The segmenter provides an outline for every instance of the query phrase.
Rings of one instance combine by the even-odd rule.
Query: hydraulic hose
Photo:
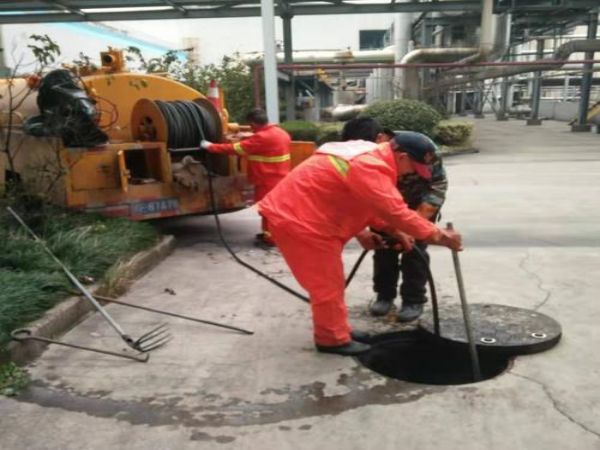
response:
[[[181,147],[186,148],[192,147],[200,151],[200,147],[193,147],[206,138],[206,129],[212,126],[208,122],[210,116],[204,113],[201,107],[191,102],[175,102],[175,106],[169,102],[157,102],[166,119],[169,130],[169,146],[175,148]],[[206,151],[206,167],[207,171],[209,196],[212,213],[214,217],[218,237],[223,246],[236,262],[285,291],[305,302],[309,303],[310,299],[305,295],[273,278],[240,258],[233,250],[225,238],[220,221],[213,181],[214,173],[212,169],[212,154]],[[433,278],[427,259],[421,250],[414,245],[413,249],[426,264],[428,280],[432,299],[432,304],[435,332],[439,336],[439,321],[437,297]],[[361,254],[351,270],[345,282],[345,286],[348,287],[369,251],[365,249]],[[186,124],[184,128],[178,124]]]

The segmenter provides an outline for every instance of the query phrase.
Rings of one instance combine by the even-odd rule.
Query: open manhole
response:
[[[434,385],[460,385],[474,382],[470,356],[467,345],[448,344],[441,340],[428,337],[426,333],[419,330],[386,334],[375,337],[372,343],[372,350],[358,357],[359,361],[366,367],[384,376],[415,383]],[[511,361],[510,356],[479,351],[479,358],[482,377],[482,381],[490,379],[499,375],[507,369]]]
[[[431,311],[426,312],[421,319],[417,330],[384,334],[373,337],[371,342],[373,349],[359,358],[362,364],[371,370],[386,376],[410,382],[437,385],[452,385],[465,384],[474,382],[471,361],[462,312],[461,305],[443,305],[439,311],[440,336],[436,334]],[[536,353],[550,349],[560,341],[562,330],[560,324],[550,317],[536,311],[502,305],[486,304],[473,304],[469,306],[473,335],[477,349],[482,377],[481,381],[492,378],[502,373],[509,365],[514,356]]]

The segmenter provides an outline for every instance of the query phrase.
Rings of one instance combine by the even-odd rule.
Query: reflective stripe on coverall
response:
[[[368,226],[379,227],[393,227],[420,239],[426,239],[436,232],[435,226],[408,208],[396,186],[397,172],[393,153],[388,143],[379,145],[365,141],[350,141],[325,144],[311,157],[293,171],[258,204],[259,212],[269,220],[272,235],[284,258],[300,285],[309,293],[313,318],[315,343],[330,346],[345,344],[351,340],[344,295],[344,275],[341,255],[345,243]]]
[[[285,130],[273,124],[269,124],[257,129],[253,135],[236,143],[212,144],[207,150],[213,153],[236,155],[246,158],[248,162],[247,170],[249,182],[255,186],[254,202],[259,202],[291,171],[291,157],[290,152],[291,138]],[[268,225],[266,219],[262,217],[262,232],[268,232]]]

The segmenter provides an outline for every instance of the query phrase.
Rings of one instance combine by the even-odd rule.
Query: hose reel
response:
[[[205,139],[215,143],[223,140],[223,124],[220,114],[208,99],[200,98],[193,101],[185,100],[165,101],[159,100],[141,99],[134,105],[131,116],[132,137],[137,140],[165,142],[172,159],[177,160],[182,158],[186,155],[192,155],[205,165],[205,154],[199,154],[200,140]],[[218,175],[228,175],[228,157],[219,155],[213,156],[212,168]]]

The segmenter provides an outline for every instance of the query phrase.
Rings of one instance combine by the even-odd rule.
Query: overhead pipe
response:
[[[476,53],[479,49],[475,48],[469,48],[458,47],[454,48],[428,48],[416,49],[404,56],[400,62],[401,65],[416,64],[423,62],[431,63],[440,62],[452,62],[462,57]],[[404,77],[401,84],[401,97],[405,98],[418,99],[420,92],[420,81],[417,66],[405,68]]]
[[[292,58],[295,63],[330,63],[344,60],[345,61],[368,63],[383,63],[394,62],[395,52],[394,46],[389,46],[380,50],[362,50],[358,51],[344,50],[316,50],[292,51]],[[249,65],[262,64],[263,60],[263,56],[262,52],[253,52],[242,55],[242,61]],[[277,62],[284,62],[284,54],[281,52],[277,52]]]
[[[589,52],[596,52],[600,51],[600,40],[593,39],[566,42],[558,47],[554,53],[552,58],[546,58],[535,61],[531,63],[520,64],[508,63],[507,67],[499,68],[490,68],[479,70],[475,73],[466,75],[461,78],[451,77],[445,77],[436,83],[436,88],[440,88],[465,84],[476,81],[512,76],[523,73],[534,72],[540,70],[555,70],[559,69],[569,62],[568,59],[572,53]],[[571,61],[574,63],[581,63],[581,61]]]
[[[508,48],[510,37],[510,31],[512,18],[510,14],[493,15],[493,0],[482,0],[482,8],[480,28],[480,39],[478,52],[460,61],[465,63],[478,62],[496,59],[504,54]]]
[[[416,50],[414,54],[409,54],[400,62],[404,63],[427,62],[442,62],[453,61],[461,57],[457,62],[466,64],[494,60],[505,53],[509,46],[510,36],[511,14],[493,15],[493,0],[482,0],[482,6],[479,47],[475,48],[429,48]],[[407,69],[403,82],[403,96],[409,98],[419,98],[420,84],[418,70],[414,69]]]

